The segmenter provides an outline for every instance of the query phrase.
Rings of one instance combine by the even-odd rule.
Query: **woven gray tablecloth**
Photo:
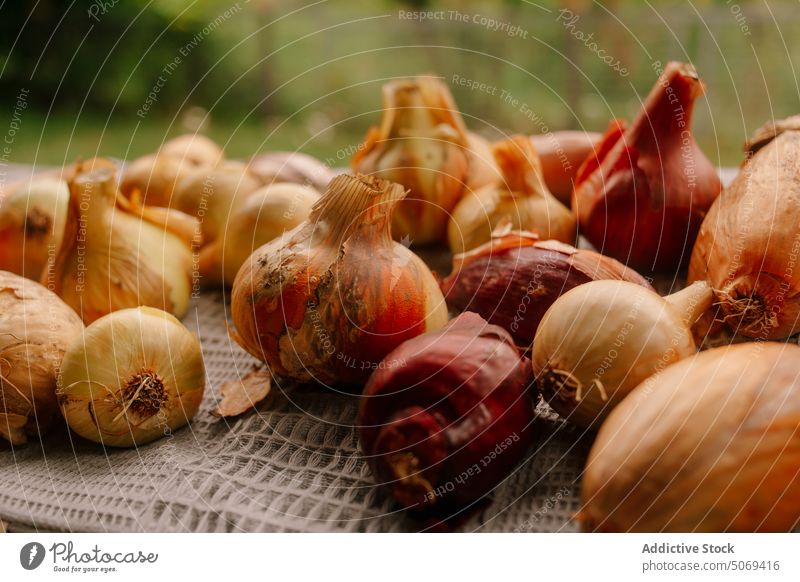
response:
[[[369,469],[359,453],[355,424],[358,399],[305,386],[284,390],[278,386],[258,410],[228,421],[212,416],[221,382],[248,374],[256,361],[228,339],[225,326],[226,310],[223,294],[203,294],[183,322],[201,338],[209,382],[203,404],[191,426],[155,443],[132,450],[107,449],[84,440],[62,427],[51,432],[43,442],[14,448],[0,444],[0,518],[14,529],[86,531],[203,531],[414,531],[425,527],[397,511],[386,491],[374,485]],[[557,419],[541,404],[536,429],[540,441],[517,471],[495,491],[493,501],[459,528],[466,531],[574,531],[577,525],[569,520],[578,507],[578,478],[592,439]]]

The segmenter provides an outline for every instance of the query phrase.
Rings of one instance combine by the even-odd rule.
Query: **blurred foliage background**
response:
[[[654,62],[673,59],[693,61],[707,86],[707,96],[697,104],[694,123],[699,142],[717,164],[739,164],[743,139],[766,120],[798,113],[800,88],[794,63],[800,58],[800,11],[796,0],[555,1],[543,0],[500,1],[228,0],[43,0],[0,3],[0,92],[6,137],[5,163],[61,163],[97,153],[128,159],[153,150],[169,136],[199,129],[222,143],[232,158],[272,149],[300,149],[343,166],[369,125],[379,120],[380,85],[390,78],[432,71],[447,80],[472,129],[492,138],[508,132],[538,133],[559,129],[604,130],[610,117],[631,117],[656,78]],[[472,89],[452,83],[454,75],[488,85],[486,90]],[[599,50],[629,71],[622,76],[598,56]],[[407,17],[420,11],[436,11],[429,20]],[[494,31],[488,20],[502,24]]]

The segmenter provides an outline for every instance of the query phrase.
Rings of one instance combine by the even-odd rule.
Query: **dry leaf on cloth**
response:
[[[254,407],[268,395],[271,389],[271,374],[269,368],[257,368],[243,377],[225,381],[220,388],[221,399],[216,409],[212,412],[215,416],[224,417],[230,417],[240,415]]]

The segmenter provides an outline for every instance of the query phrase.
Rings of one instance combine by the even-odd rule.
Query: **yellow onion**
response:
[[[35,177],[0,199],[0,269],[38,280],[47,262],[49,254],[55,253],[63,235],[69,196],[67,183],[57,177],[39,178]]]
[[[533,142],[526,136],[519,135],[494,144],[493,154],[504,180],[465,194],[453,211],[448,228],[448,238],[451,251],[456,254],[473,249],[491,240],[493,230],[502,224],[514,230],[522,230],[533,233],[546,240],[555,240],[570,244],[574,243],[576,238],[576,222],[572,213],[549,192],[542,177],[542,166]]]
[[[291,230],[307,219],[312,207],[319,197],[319,193],[312,188],[290,183],[278,183],[257,190],[245,199],[242,204],[234,209],[229,221],[223,226],[223,233],[203,248],[200,254],[200,270],[208,282],[219,283],[214,277],[221,273],[225,284],[232,285],[238,271],[254,250],[279,237],[286,231]]]
[[[125,197],[130,198],[137,197],[143,204],[154,206],[169,207],[173,197],[176,184],[180,179],[196,167],[186,160],[171,156],[155,154],[150,154],[137,159],[126,166],[120,181],[120,190]]]
[[[532,363],[539,387],[551,407],[562,416],[580,426],[595,428],[627,394],[646,378],[670,364],[693,354],[698,350],[690,327],[711,305],[714,293],[706,283],[699,282],[665,298],[642,286],[626,281],[598,280],[579,285],[558,298],[546,312],[537,329],[533,344]]]
[[[205,370],[199,341],[171,314],[152,308],[140,307],[117,311],[95,321],[68,347],[62,363],[57,392],[60,409],[70,428],[83,437],[108,446],[127,446],[140,445],[170,434],[174,430],[187,424],[197,411],[203,396],[205,384]]]
[[[0,271],[0,436],[14,444],[24,444],[28,437],[44,433],[57,415],[56,383],[59,366],[68,345],[80,335],[83,325],[79,317],[53,293],[38,283],[11,273]]]
[[[42,277],[42,282],[52,289],[88,323],[115,310],[142,305],[157,307],[182,317],[187,310],[191,292],[193,256],[190,241],[196,229],[194,220],[181,213],[165,209],[138,207],[123,197],[116,188],[114,172],[106,167],[86,173],[79,172],[70,183],[70,198],[62,244]]]
[[[160,148],[158,153],[164,155],[169,156],[188,161],[190,163],[197,166],[213,166],[221,162],[224,156],[223,150],[211,139],[202,135],[196,134],[185,134],[171,139],[165,142]]]
[[[795,345],[762,342],[734,345],[706,351],[671,366],[639,385],[611,414],[598,433],[587,462],[582,488],[583,505],[579,517],[585,529],[602,531],[677,532],[735,532],[790,531],[800,520],[800,349]]]
[[[446,241],[449,214],[465,193],[500,179],[488,143],[480,137],[469,133],[447,86],[435,77],[421,76],[411,80],[392,81],[383,86],[383,116],[380,126],[371,128],[362,147],[353,159],[352,168],[359,173],[370,174],[401,184],[410,190],[409,195],[399,204],[394,216],[392,232],[396,238],[409,238],[419,245]]]
[[[247,261],[237,275],[232,292],[232,316],[236,331],[233,336],[248,352],[267,363],[275,374],[304,381],[315,379],[321,382],[346,386],[361,386],[386,355],[401,343],[426,331],[440,328],[447,320],[447,310],[436,280],[422,260],[402,245],[392,241],[390,231],[391,212],[405,194],[403,187],[373,177],[341,175],[333,179],[326,192],[314,206],[308,220],[282,237],[258,249]]]
[[[267,153],[259,154],[250,159],[247,165],[248,171],[258,177],[264,185],[286,182],[311,186],[319,191],[324,191],[328,183],[333,178],[334,173],[327,165],[313,157],[300,152],[269,152]]]
[[[779,339],[788,337],[800,331],[800,239],[798,235],[798,205],[800,201],[800,130],[789,128],[782,130],[780,124],[771,129],[779,135],[769,142],[761,131],[751,147],[759,149],[730,185],[714,203],[702,224],[692,254],[689,270],[689,281],[707,280],[715,290],[719,311],[715,318],[726,323],[734,333],[761,339]]]

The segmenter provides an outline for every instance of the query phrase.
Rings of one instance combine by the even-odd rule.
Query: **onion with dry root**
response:
[[[716,318],[726,323],[734,333],[761,339],[775,339],[786,338],[800,331],[800,266],[798,262],[800,210],[800,131],[790,128],[783,131],[773,131],[779,135],[767,144],[761,143],[759,151],[744,165],[743,169],[712,207],[702,225],[693,252],[689,270],[689,281],[707,280],[715,290],[718,309]]]
[[[544,314],[558,297],[573,288],[593,280],[608,279],[626,280],[651,290],[650,284],[642,276],[613,259],[585,249],[580,249],[555,241],[540,241],[536,235],[524,232],[497,232],[491,241],[469,252],[454,256],[451,274],[441,282],[449,307],[476,312],[493,324],[499,325],[511,333],[517,345],[527,349],[534,340],[536,331]]]
[[[690,327],[711,305],[714,296],[711,289],[705,282],[699,282],[665,298],[639,285],[623,281],[600,280],[587,283],[574,288],[555,301],[545,314],[536,332],[532,353],[532,363],[539,388],[551,407],[563,417],[582,427],[597,428],[602,420],[643,380],[670,364],[696,353],[697,347]]]
[[[464,193],[500,180],[489,145],[485,140],[469,132],[447,86],[436,77],[421,76],[411,80],[392,81],[383,86],[383,116],[380,126],[371,128],[362,147],[352,160],[353,170],[399,183],[411,191],[400,204],[394,216],[392,232],[396,238],[407,237],[419,245],[446,242],[449,215]]]
[[[532,141],[526,136],[519,135],[494,144],[492,151],[502,176],[502,181],[465,194],[455,207],[448,225],[448,239],[452,253],[460,253],[474,248],[490,240],[494,229],[502,224],[513,229],[533,232],[543,239],[550,239],[572,244],[576,238],[576,223],[573,214],[549,192],[543,180],[541,163]]]
[[[585,161],[576,178],[572,206],[578,217],[581,231],[599,251],[641,271],[675,271],[686,262],[705,214],[722,188],[716,170],[698,147],[691,132],[691,118],[695,100],[703,93],[703,84],[690,64],[670,62],[645,101],[641,112],[629,127],[614,120],[595,154]]]
[[[60,409],[70,428],[83,437],[104,445],[125,447],[144,444],[166,435],[187,424],[197,411],[203,396],[205,384],[205,371],[199,342],[178,320],[169,314],[153,308],[140,307],[116,311],[94,322],[68,347],[62,363],[57,392]]]
[[[75,312],[53,293],[38,283],[11,273],[0,271],[0,436],[13,444],[24,444],[28,438],[45,432],[57,415],[56,384],[59,367],[69,345],[80,336],[84,326]]]
[[[372,177],[342,175],[333,179],[326,192],[314,206],[308,220],[282,237],[258,249],[248,260],[237,275],[232,292],[232,315],[236,330],[234,337],[249,353],[267,363],[275,374],[303,381],[314,379],[326,383],[360,388],[387,353],[406,340],[442,326],[447,321],[447,308],[436,281],[429,269],[414,253],[391,239],[390,222],[393,209],[405,194],[404,187]]]
[[[88,323],[106,314],[119,309],[144,305],[160,308],[182,317],[186,312],[191,294],[193,257],[190,243],[197,229],[195,221],[182,213],[158,208],[140,207],[123,197],[117,189],[114,172],[107,168],[86,172],[79,171],[70,182],[70,197],[63,242],[42,276],[42,282],[52,289]]]
[[[673,365],[643,382],[612,412],[600,430],[587,461],[582,488],[583,506],[578,517],[585,530],[608,531],[736,532],[789,531],[800,523],[800,348],[794,345],[771,343],[747,343],[706,351]]]

